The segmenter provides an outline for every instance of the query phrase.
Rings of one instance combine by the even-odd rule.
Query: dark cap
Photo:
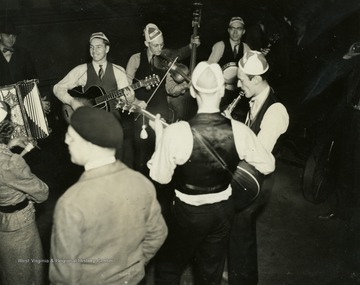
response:
[[[75,110],[70,119],[70,124],[79,135],[86,140],[96,145],[103,147],[116,149],[122,146],[123,138],[123,130],[118,120],[112,113],[99,109],[86,106],[82,106]]]
[[[11,20],[6,18],[7,19],[1,19],[0,22],[0,33],[9,34],[18,35],[19,33],[19,31]]]

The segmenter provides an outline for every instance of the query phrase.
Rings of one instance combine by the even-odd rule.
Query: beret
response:
[[[102,147],[111,148],[118,148],[122,145],[123,139],[123,130],[121,125],[117,118],[111,113],[101,109],[94,108],[87,106],[83,106],[76,109],[70,118],[70,124],[73,128],[81,137],[90,142],[94,144]]]

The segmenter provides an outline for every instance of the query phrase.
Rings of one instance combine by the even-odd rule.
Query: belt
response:
[[[181,192],[185,194],[194,195],[209,194],[214,193],[218,193],[223,191],[228,188],[229,183],[225,184],[208,187],[203,187],[189,184],[185,184],[183,188],[182,186],[179,190]]]
[[[27,207],[29,203],[29,201],[30,200],[26,199],[21,202],[15,205],[4,206],[0,206],[0,212],[7,213],[12,213],[16,211],[21,210]]]

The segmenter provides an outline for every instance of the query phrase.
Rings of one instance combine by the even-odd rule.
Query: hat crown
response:
[[[148,42],[150,42],[156,39],[157,38],[162,35],[162,33],[158,27],[154,24],[150,23],[145,27],[144,32],[145,40]]]
[[[241,17],[237,16],[236,17],[232,17],[229,23],[229,27],[230,26],[235,23],[238,23],[243,25],[243,26],[245,25],[244,21]]]
[[[222,71],[219,65],[216,63],[200,62],[195,68],[192,75],[192,84],[194,88],[200,92],[205,93],[212,93],[217,91],[224,86],[224,79]]]
[[[267,62],[265,57],[261,52],[255,51],[249,51],[245,53],[245,55],[240,59],[239,64],[239,68],[245,73],[249,75],[260,75],[266,72],[269,68],[268,62]]]
[[[93,33],[90,37],[89,43],[90,42],[95,38],[103,39],[104,40],[109,43],[111,42],[109,40],[103,32],[95,32],[97,33]]]
[[[10,19],[2,19],[0,22],[0,33],[9,34],[17,35],[19,32],[15,25],[14,24]]]

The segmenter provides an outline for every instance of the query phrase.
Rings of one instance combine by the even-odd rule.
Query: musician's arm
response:
[[[236,149],[240,159],[244,160],[248,163],[252,165],[259,171],[264,174],[269,174],[275,170],[275,159],[271,152],[265,149],[265,148],[257,137],[253,131],[244,124],[238,121],[231,120],[235,143]]]
[[[140,65],[140,53],[136,53],[131,56],[127,64],[126,71],[127,78],[128,82],[130,85],[132,84],[136,74],[136,72]],[[133,103],[141,107],[142,108],[146,108],[147,106],[146,102],[141,100],[138,100],[136,97],[136,93],[135,95],[134,101]]]
[[[62,103],[70,105],[74,108],[72,109],[77,109],[73,107],[76,107],[80,104],[80,102],[71,96],[68,92],[68,90],[70,90],[78,86],[83,86],[86,84],[87,76],[87,64],[83,64],[78,66],[73,69],[59,82],[53,87],[53,92],[54,94]]]
[[[175,82],[175,81],[171,75],[172,74],[168,74],[166,80],[165,88],[168,94],[171,96],[177,97],[178,96],[184,94],[189,87],[189,83],[188,83],[185,81],[181,83],[179,83]]]
[[[273,104],[269,107],[265,113],[260,126],[260,130],[257,136],[260,141],[264,146],[267,150],[272,151],[278,139],[282,134],[286,132],[289,124],[289,116],[286,109],[284,105],[278,102]]]
[[[212,51],[208,59],[209,62],[212,63],[218,63],[223,55],[225,47],[225,43],[222,41],[218,41],[220,42],[215,43],[212,48]]]
[[[128,82],[130,85],[132,84],[140,64],[140,53],[136,53],[131,56],[127,64],[126,69],[126,73]]]
[[[123,89],[126,102],[131,103],[133,103],[135,99],[135,94],[133,89],[129,87],[129,84],[130,85],[128,81],[126,72],[124,68],[118,65],[112,64],[113,65],[113,69],[117,85],[117,89],[119,90]],[[128,88],[125,89],[123,88],[128,87],[130,88]],[[122,99],[121,97],[120,100]]]
[[[190,127],[187,122],[182,121],[170,125],[164,129],[161,138],[157,142],[155,151],[151,158],[147,164],[150,170],[150,177],[160,183],[165,184],[170,182],[176,166],[184,164],[189,158],[191,154],[193,146],[193,139]]]

